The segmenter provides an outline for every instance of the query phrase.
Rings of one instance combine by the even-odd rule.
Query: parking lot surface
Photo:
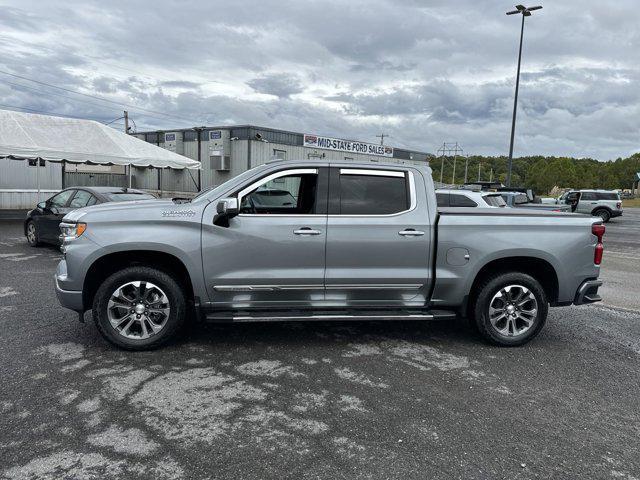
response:
[[[640,298],[640,210],[627,209],[624,216],[608,224],[603,272],[605,302],[598,305],[552,309],[542,335],[524,347],[509,349],[487,346],[463,322],[389,322],[192,325],[181,340],[155,352],[125,353],[104,343],[90,319],[81,325],[75,314],[58,306],[53,287],[53,275],[60,253],[53,247],[29,248],[25,242],[19,222],[0,222],[0,479],[115,478],[190,479],[209,478],[468,478],[640,478]]]

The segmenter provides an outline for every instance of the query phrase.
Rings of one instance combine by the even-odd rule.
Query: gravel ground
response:
[[[75,314],[58,306],[51,280],[59,254],[55,248],[28,248],[18,222],[0,222],[0,414],[0,477],[9,479],[114,478],[187,479],[222,478],[260,479],[267,478],[478,478],[640,478],[640,312],[638,290],[640,266],[640,210],[628,211],[608,225],[603,277],[607,282],[604,304],[551,310],[548,324],[538,338],[523,348],[504,349],[487,346],[466,328],[463,321],[422,323],[416,322],[300,323],[193,326],[176,344],[155,352],[125,353],[104,343],[91,322],[80,324]]]

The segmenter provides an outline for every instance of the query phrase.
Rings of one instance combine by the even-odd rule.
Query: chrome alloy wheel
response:
[[[30,243],[35,243],[36,241],[36,228],[34,223],[30,222],[27,227],[27,238]]]
[[[139,340],[148,338],[160,332],[169,319],[170,307],[167,295],[156,285],[150,282],[140,281],[133,281],[120,286],[112,294],[108,302],[107,309],[108,318],[111,325],[119,334],[126,338]]]
[[[489,305],[489,319],[494,329],[501,335],[511,337],[516,337],[524,334],[532,327],[536,318],[538,311],[538,306],[537,301],[533,293],[527,288],[521,285],[510,285],[503,288],[494,295]]]

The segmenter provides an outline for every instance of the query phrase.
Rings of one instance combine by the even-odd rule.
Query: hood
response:
[[[62,221],[76,222],[79,221],[86,221],[92,218],[98,218],[103,219],[108,217],[128,220],[143,216],[158,216],[158,218],[171,216],[171,213],[179,212],[178,214],[194,210],[189,203],[176,204],[170,199],[155,199],[151,200],[138,200],[122,202],[110,202],[78,209],[66,214]]]

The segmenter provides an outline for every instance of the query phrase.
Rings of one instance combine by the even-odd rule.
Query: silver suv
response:
[[[589,214],[595,216],[599,216],[604,222],[608,222],[612,218],[623,215],[622,203],[619,195],[616,191],[598,190],[571,190],[566,192],[558,198],[557,203],[571,205],[571,212]]]

